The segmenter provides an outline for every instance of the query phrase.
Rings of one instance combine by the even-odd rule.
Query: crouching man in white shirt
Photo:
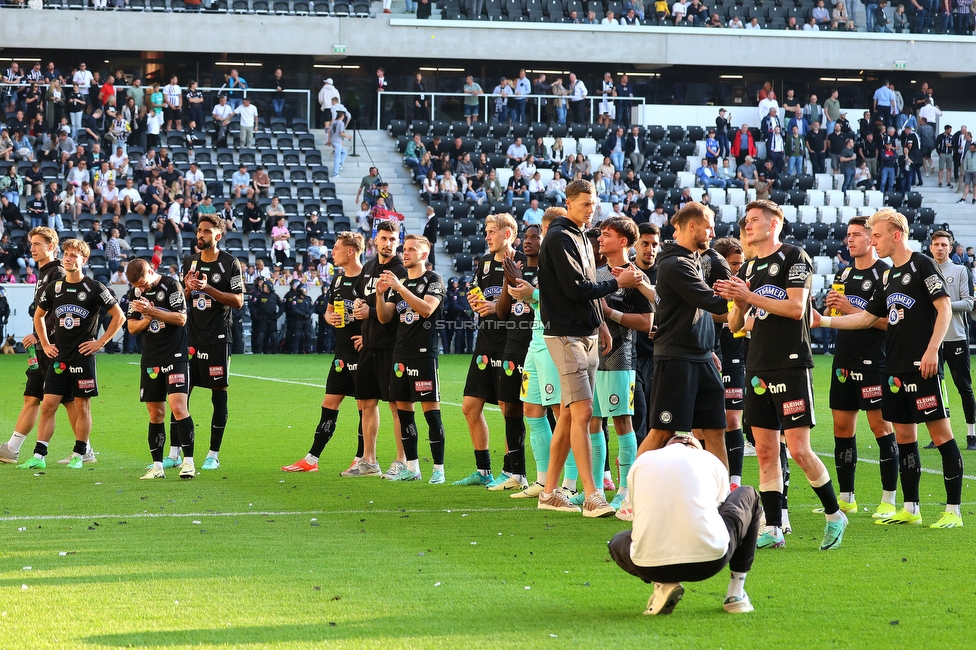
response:
[[[762,514],[758,493],[751,486],[741,486],[730,494],[727,469],[714,455],[705,452],[693,436],[679,434],[670,439],[664,448],[641,454],[630,470],[628,480],[630,505],[633,510],[633,530],[620,532],[609,542],[609,552],[620,568],[654,586],[645,615],[669,615],[683,595],[682,581],[696,582],[709,579],[729,564],[732,574],[723,608],[730,613],[744,613],[754,611],[744,587],[745,578],[753,563]]]

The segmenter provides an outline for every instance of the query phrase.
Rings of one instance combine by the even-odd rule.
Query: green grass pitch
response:
[[[578,515],[539,512],[534,504],[477,488],[427,485],[430,467],[425,424],[419,417],[424,483],[392,484],[380,480],[339,478],[355,452],[356,409],[349,399],[316,474],[286,474],[278,468],[302,458],[311,442],[331,356],[235,357],[221,469],[182,483],[172,469],[165,481],[138,481],[148,460],[145,407],[138,403],[138,357],[99,355],[100,397],[93,401],[95,464],[74,472],[52,462],[70,453],[72,436],[62,413],[51,449],[51,463],[43,475],[0,465],[0,648],[218,647],[223,648],[510,648],[739,648],[762,644],[790,648],[973,647],[976,553],[973,481],[976,455],[968,452],[962,516],[970,527],[946,531],[875,526],[869,517],[880,495],[876,448],[862,415],[859,424],[858,514],[853,516],[841,550],[818,552],[824,517],[810,513],[817,500],[795,465],[790,495],[792,534],[784,550],[760,552],[746,584],[756,613],[735,617],[721,611],[728,574],[687,586],[685,598],[671,617],[642,617],[650,587],[620,571],[609,559],[605,542],[627,525],[615,519],[585,520]],[[468,358],[441,357],[448,484],[473,470],[472,448],[459,405]],[[8,438],[21,404],[24,357],[1,357],[0,436]],[[818,357],[815,378],[819,399],[813,445],[833,473],[831,429],[826,399],[830,359]],[[938,519],[944,494],[940,475],[925,472],[922,482],[922,511],[926,524]],[[200,390],[191,402],[200,460],[209,440],[210,393]],[[500,412],[488,412],[494,464],[500,468],[503,440]],[[394,446],[385,405],[377,455],[386,469]],[[951,386],[954,431],[964,440],[965,425]],[[922,451],[925,469],[941,469],[938,451]],[[744,482],[756,485],[756,459],[747,457]],[[36,436],[32,431],[20,458],[29,456]]]

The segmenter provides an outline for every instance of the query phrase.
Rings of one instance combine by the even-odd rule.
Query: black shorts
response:
[[[472,356],[467,374],[463,393],[463,397],[473,397],[491,404],[497,404],[499,399],[499,386],[498,382],[501,369],[502,361],[500,357],[501,352],[497,354],[482,352],[475,352]],[[517,386],[520,387],[521,382],[521,375],[518,376]]]
[[[38,368],[33,370],[29,368],[24,372],[27,378],[24,393],[24,397],[32,397],[42,401],[44,394],[44,383],[47,371],[50,364],[50,360],[38,346],[37,351],[37,358]],[[67,403],[74,400],[71,396],[65,395],[61,403]]]
[[[359,360],[346,360],[335,357],[329,371],[326,386],[326,394],[357,397],[356,382],[358,371]]]
[[[524,369],[525,355],[527,350],[507,351],[503,353],[501,365],[495,369],[496,381],[496,394],[498,401],[511,404],[521,404],[521,382]]]
[[[189,361],[177,361],[164,366],[153,366],[141,365],[140,394],[140,401],[146,403],[165,402],[168,395],[177,394],[189,394]]]
[[[679,359],[655,358],[654,373],[648,410],[650,428],[671,431],[690,432],[693,428],[712,429],[724,429],[726,425],[723,381],[713,361],[690,361]]]
[[[884,375],[882,371],[875,369],[865,370],[863,367],[857,370],[839,367],[835,364],[832,370],[829,397],[829,406],[831,410],[848,411],[868,411],[882,409],[882,385],[884,381]]]
[[[93,355],[73,359],[67,362],[59,360],[53,360],[49,365],[45,377],[43,390],[45,394],[53,394],[76,398],[90,398],[98,395],[95,357]]]
[[[747,380],[744,407],[750,427],[777,430],[815,426],[814,399],[812,385],[812,370],[805,368],[793,368],[789,369],[746,373]]]
[[[723,372],[722,376],[725,393],[725,407],[727,411],[742,411],[744,402],[745,370],[743,366],[738,364],[727,367],[723,367]]]
[[[437,359],[428,357],[403,360],[394,360],[391,367],[389,393],[391,401],[416,403],[421,402],[439,402],[440,398]]]
[[[936,421],[949,417],[945,385],[942,379],[937,375],[924,380],[919,372],[893,375],[889,375],[883,384],[882,415],[885,420],[897,424],[915,424]]]
[[[230,345],[225,343],[210,345],[190,346],[188,350],[190,385],[205,388],[223,388],[229,385]]]
[[[167,121],[182,121],[182,114],[179,108],[173,109],[175,108],[165,107],[164,110],[164,119]]]
[[[390,403],[390,379],[392,375],[393,359],[393,349],[381,349],[367,348],[362,351],[357,369],[355,390],[357,399],[364,400],[380,400]]]

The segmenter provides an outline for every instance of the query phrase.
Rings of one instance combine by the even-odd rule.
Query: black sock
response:
[[[477,470],[485,471],[489,473],[491,472],[490,450],[476,450],[474,452]]]
[[[359,410],[359,419],[358,432],[357,447],[356,458],[362,458],[364,453],[364,442],[362,426],[362,410]]]
[[[880,469],[882,488],[886,491],[894,491],[897,489],[899,462],[898,461],[898,447],[894,433],[890,433],[876,440],[879,446]]]
[[[525,435],[525,425],[523,417],[504,417],[506,439],[509,450],[509,457],[510,473],[517,475],[525,475],[525,451],[524,447]]]
[[[760,499],[762,503],[766,518],[766,526],[782,527],[782,519],[783,501],[781,492],[768,491],[760,491]]]
[[[856,439],[853,437],[850,438],[834,437],[835,447],[835,466],[838,479],[838,484],[840,492],[854,492],[856,463],[857,457]]]
[[[157,423],[159,424],[150,423],[148,429],[148,438],[149,448],[153,462],[157,462],[161,463],[163,460],[163,448],[165,444],[166,436],[166,428],[164,423]]]
[[[605,441],[605,449],[609,450],[609,433],[608,418],[603,418],[603,430]],[[610,461],[609,463],[610,453],[604,453],[605,461],[604,472],[610,472]],[[524,447],[523,449],[523,468],[524,466]],[[524,440],[524,423],[523,425],[523,442]]]
[[[503,457],[503,470],[502,468],[503,473],[512,474],[511,466],[510,453],[506,452]]]
[[[553,411],[550,408],[546,410],[546,416],[549,422],[550,426],[550,430],[555,430],[556,425],[557,421]]]
[[[787,455],[787,447],[785,443],[780,443],[780,456],[783,479],[782,504],[782,509],[788,510],[788,495],[791,473]]]
[[[338,410],[329,409],[322,406],[321,411],[320,421],[315,431],[312,445],[310,449],[309,454],[317,458],[320,457],[325,447],[332,437],[334,432],[338,415]]]
[[[75,441],[73,449],[73,453],[84,456],[87,451],[88,442],[84,441],[76,440]]]
[[[963,466],[963,460],[955,439],[951,439],[937,447],[942,457],[944,481],[947,497],[946,505],[959,505],[961,501]]]
[[[48,445],[38,441],[35,445],[34,454],[44,457],[48,454]]]
[[[179,435],[177,429],[176,423],[177,421],[175,415],[171,410],[170,415],[169,427],[170,441],[170,445],[174,447],[179,447],[180,445]],[[165,427],[164,429],[164,436],[165,434]]]
[[[444,465],[445,441],[445,433],[441,417],[441,411],[438,409],[424,412],[424,416],[429,428],[429,440],[433,465]]]
[[[836,494],[832,485],[832,481],[828,480],[828,482],[819,487],[812,488],[820,500],[824,508],[825,515],[831,515],[835,513],[839,510],[839,506]]]
[[[212,395],[213,413],[211,427],[211,436],[210,451],[219,452],[221,445],[225,427],[228,419],[228,398],[226,390],[212,390]]]
[[[415,411],[397,410],[401,428],[401,439],[405,456],[407,461],[415,461],[419,459],[418,446],[418,434],[415,419]]]
[[[918,441],[908,444],[898,444],[898,450],[900,462],[900,477],[905,502],[919,503],[919,488],[921,473],[921,469],[918,446]]]
[[[186,418],[176,422],[179,438],[179,443],[183,452],[184,458],[191,458],[194,456],[195,434],[195,428],[191,415]]]
[[[741,476],[743,468],[744,441],[742,428],[738,429],[730,430],[725,431],[725,441],[730,471],[730,475],[735,476]]]

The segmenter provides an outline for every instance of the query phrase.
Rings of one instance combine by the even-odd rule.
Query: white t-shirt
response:
[[[177,108],[181,106],[181,98],[182,88],[178,85],[170,84],[163,87],[163,92],[166,102],[172,107]]]
[[[221,121],[233,115],[233,111],[232,107],[226,104],[218,104],[213,107],[212,114],[214,118]]]
[[[196,182],[204,180],[204,175],[199,169],[195,172],[192,170],[187,171],[184,175],[184,180],[191,185],[196,183]]]
[[[727,553],[730,539],[726,525],[717,508],[729,495],[728,471],[712,453],[677,444],[642,454],[634,463],[628,476],[630,498],[633,504],[633,525],[631,558],[636,565],[646,567],[714,561]]]
[[[241,127],[246,127],[250,128],[254,126],[258,111],[254,105],[246,106],[242,104],[234,112],[240,116],[240,123]]]
[[[87,70],[77,70],[72,78],[73,83],[77,83],[79,87],[79,92],[82,94],[88,94],[93,77],[92,73]]]
[[[167,217],[174,225],[178,227],[180,223],[182,215],[182,206],[175,201],[170,204],[168,211]]]
[[[127,196],[133,204],[143,201],[137,189],[134,187],[132,188],[123,188],[119,193],[119,201],[124,200]]]
[[[128,159],[126,155],[118,156],[117,154],[113,154],[110,158],[110,164],[113,169],[117,171],[121,171],[128,163]]]
[[[114,201],[118,200],[119,196],[119,191],[117,187],[111,188],[111,190],[107,187],[101,191],[102,201]]]

